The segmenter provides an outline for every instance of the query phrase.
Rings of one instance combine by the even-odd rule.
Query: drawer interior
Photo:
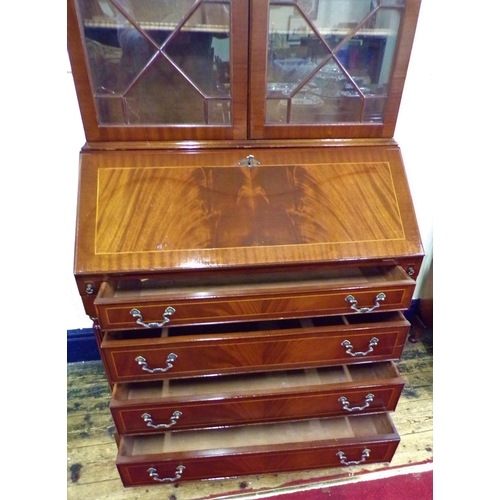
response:
[[[120,455],[133,457],[150,454],[189,452],[220,449],[222,446],[226,451],[233,449],[263,446],[275,446],[285,444],[296,444],[345,439],[354,439],[358,440],[371,439],[377,436],[393,434],[395,431],[389,416],[385,414],[366,415],[276,423],[253,425],[237,428],[220,428],[204,430],[186,431],[176,431],[157,435],[123,436]]]
[[[133,330],[110,331],[106,333],[106,339],[110,341],[132,340],[139,339],[170,338],[186,336],[215,336],[227,334],[274,331],[280,330],[285,331],[291,331],[309,327],[329,327],[347,325],[379,324],[397,321],[404,321],[404,316],[398,311],[393,312],[380,312],[369,314],[360,314],[341,316],[332,316],[285,320],[263,321],[254,321],[227,323],[168,327]]]
[[[394,311],[392,312],[376,312],[369,314],[356,314],[340,316],[344,324],[348,325],[379,324],[405,320],[404,315],[398,311]],[[322,317],[317,317],[309,319],[313,326],[317,327],[324,326],[334,326],[340,323],[338,321],[339,316],[326,316]]]
[[[360,385],[373,383],[376,379],[378,384],[400,377],[393,362],[380,362],[354,365],[348,365],[306,370],[299,370],[213,377],[202,377],[190,379],[170,380],[117,384],[112,398],[117,401],[131,401],[136,403],[145,400],[159,401],[163,398],[178,398],[194,396],[204,398],[213,395],[220,397],[221,393],[237,394],[241,396],[255,396],[267,394],[271,391],[301,389],[321,390],[322,386],[342,385],[353,382]]]
[[[249,287],[253,291],[262,293],[269,289],[283,287],[288,290],[310,286],[325,286],[331,288],[342,286],[351,286],[393,282],[398,281],[412,281],[400,266],[374,266],[331,269],[270,272],[262,273],[247,270],[239,273],[204,275],[190,273],[172,278],[159,278],[126,279],[110,280],[102,285],[97,302],[132,299],[133,300],[164,297],[180,297],[199,293],[209,297],[214,292],[223,288],[225,293],[239,295],[248,293]]]

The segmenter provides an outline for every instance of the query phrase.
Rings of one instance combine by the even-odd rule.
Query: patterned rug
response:
[[[387,470],[369,474],[364,474],[341,481],[334,481],[298,486],[286,490],[282,489],[246,497],[241,495],[241,499],[248,498],[256,499],[265,498],[272,498],[276,500],[395,500],[431,500],[433,496],[433,462]]]

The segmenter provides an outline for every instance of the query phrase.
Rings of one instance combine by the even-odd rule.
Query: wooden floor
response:
[[[280,474],[260,475],[221,480],[188,482],[147,487],[123,488],[114,463],[117,451],[114,438],[114,425],[108,409],[110,394],[101,361],[67,364],[68,413],[67,418],[68,477],[67,482],[67,500],[128,500],[141,498],[171,500],[190,500],[208,498],[253,498],[257,492],[261,495],[284,490],[292,484],[320,484],[355,478],[360,474],[376,472],[389,474],[399,467],[431,461],[433,457],[433,377],[432,332],[424,329],[418,343],[407,342],[402,359],[397,365],[406,383],[397,411],[391,416],[402,439],[391,464],[381,464]]]

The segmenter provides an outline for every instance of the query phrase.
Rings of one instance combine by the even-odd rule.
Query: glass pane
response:
[[[164,52],[175,61],[179,68],[185,75],[204,95],[213,96],[216,91],[216,82],[219,77],[219,65],[226,62],[227,68],[226,73],[229,84],[229,17],[220,4],[211,3],[202,3],[182,27],[181,31],[172,36]],[[203,25],[203,29],[198,28]]]
[[[211,124],[229,125],[231,122],[231,114],[230,101],[226,99],[227,100],[213,99],[215,100],[210,100],[208,104],[209,122]]]
[[[270,0],[267,87],[266,123],[318,123],[322,124],[353,123],[382,123],[383,119],[400,21],[404,0]]]
[[[230,0],[76,0],[86,44],[86,53],[92,88],[96,102],[99,125],[186,125],[231,124],[230,35]],[[224,98],[223,107],[220,100],[210,103],[215,98]]]

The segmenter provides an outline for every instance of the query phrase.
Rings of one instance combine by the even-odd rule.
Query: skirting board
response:
[[[67,362],[69,363],[100,360],[100,355],[92,327],[84,329],[68,330],[67,333]],[[404,313],[407,320],[411,322],[414,317],[417,313],[419,308],[420,299],[413,299],[409,309]]]
[[[67,363],[72,363],[77,362],[101,360],[100,355],[93,329],[91,328],[84,328],[86,329],[67,330]]]

